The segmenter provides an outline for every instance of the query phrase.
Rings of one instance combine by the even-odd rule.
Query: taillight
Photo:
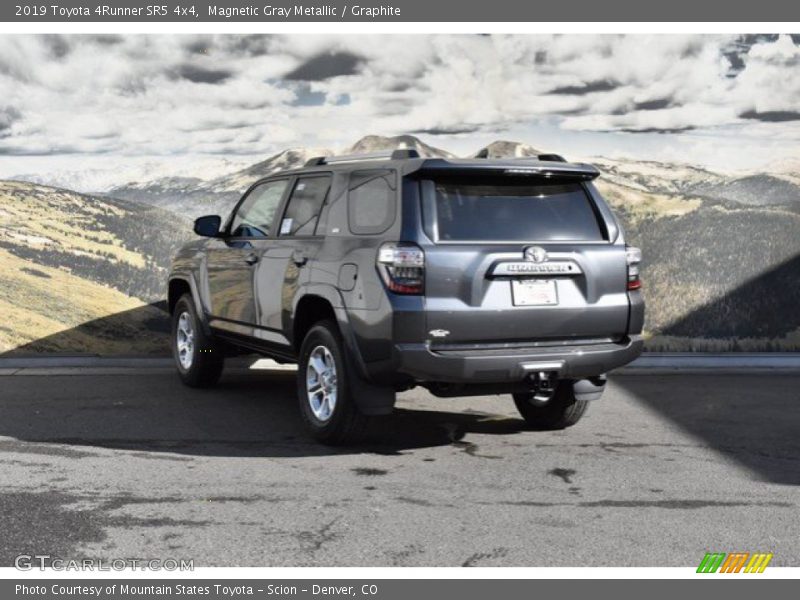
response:
[[[642,253],[640,249],[635,247],[626,247],[627,269],[627,290],[638,290],[643,286],[640,278],[640,265],[642,257]]]
[[[417,246],[410,243],[397,242],[383,244],[379,249],[377,259],[378,268],[388,289],[397,294],[416,295],[422,294],[424,289],[425,260],[423,250]]]

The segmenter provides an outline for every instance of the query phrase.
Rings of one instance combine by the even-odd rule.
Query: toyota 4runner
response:
[[[297,390],[302,417],[315,438],[326,443],[343,443],[360,437],[370,416],[390,413],[398,391],[420,385],[441,397],[510,393],[522,417],[535,429],[561,429],[577,422],[590,402],[602,396],[607,372],[631,361],[641,353],[644,310],[639,274],[640,250],[626,245],[620,225],[592,182],[600,173],[590,165],[569,163],[555,154],[531,159],[423,159],[413,150],[397,150],[390,154],[311,159],[303,168],[268,176],[250,187],[224,222],[218,215],[197,218],[193,230],[203,238],[186,244],[175,256],[169,278],[168,302],[172,317],[172,345],[178,372],[186,385],[204,387],[217,384],[226,355],[244,351],[298,364]]]

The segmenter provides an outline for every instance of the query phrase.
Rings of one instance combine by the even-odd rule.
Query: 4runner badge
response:
[[[435,329],[430,331],[429,330],[429,335],[433,337],[439,338],[448,336],[450,333],[450,331],[442,329]]]
[[[537,263],[541,263],[547,260],[548,256],[547,251],[543,248],[536,246],[531,246],[524,249],[524,256],[525,260]]]

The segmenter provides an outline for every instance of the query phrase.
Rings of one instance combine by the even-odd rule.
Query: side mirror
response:
[[[220,233],[220,228],[222,221],[221,217],[217,215],[209,215],[197,218],[194,223],[194,232],[198,235],[205,237],[218,237]]]

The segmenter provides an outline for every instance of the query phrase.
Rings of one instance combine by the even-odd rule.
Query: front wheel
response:
[[[577,423],[587,410],[589,401],[576,399],[572,381],[561,380],[558,385],[552,397],[544,403],[533,392],[512,394],[517,409],[528,425],[535,429],[542,430],[557,430],[569,427]]]
[[[210,336],[205,334],[192,298],[189,294],[185,294],[177,301],[172,317],[172,350],[178,372],[183,383],[191,387],[213,387],[219,381],[224,365],[224,357],[219,344]]]
[[[298,398],[302,417],[312,436],[321,442],[332,445],[350,443],[360,440],[366,428],[367,418],[359,410],[355,400],[349,378],[352,369],[348,368],[346,352],[337,325],[332,320],[324,320],[313,326],[305,337],[300,350],[298,368]]]

